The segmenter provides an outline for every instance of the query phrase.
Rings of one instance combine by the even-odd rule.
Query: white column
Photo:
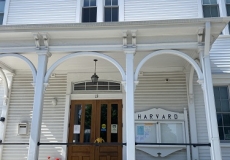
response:
[[[189,120],[190,124],[190,131],[196,131],[191,134],[191,143],[198,143],[197,138],[197,134],[196,129],[197,131],[196,120],[196,116],[194,100],[193,83],[194,73],[194,69],[191,65],[190,73],[186,75],[187,85],[188,101]],[[192,160],[199,160],[198,147],[191,147],[192,155]]]
[[[200,52],[200,58],[203,70],[204,80],[202,87],[204,95],[205,107],[206,116],[207,122],[207,126],[208,130],[209,140],[211,144],[210,151],[212,160],[222,160],[220,145],[220,144],[217,121],[215,103],[214,96],[212,79],[211,72],[210,59],[209,55],[205,55],[204,57],[204,53],[202,49]]]
[[[33,108],[33,112],[31,125],[31,129],[29,142],[28,157],[27,159],[30,160],[38,160],[39,147],[37,144],[39,141],[40,143],[41,124],[42,119],[43,105],[44,91],[45,87],[44,80],[45,74],[46,74],[48,57],[50,56],[50,53],[46,51],[41,51],[39,52],[38,53],[38,63],[36,80],[35,87],[34,101]]]
[[[134,61],[133,63],[134,59],[135,50],[131,49],[133,50],[126,50],[124,51],[126,55],[126,118],[126,144],[127,142],[126,150],[127,160],[135,160],[135,135],[134,116]]]

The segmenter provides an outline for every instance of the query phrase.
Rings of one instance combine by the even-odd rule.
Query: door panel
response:
[[[122,107],[121,100],[89,100],[85,101],[72,101],[71,105],[70,114],[69,142],[70,143],[76,143],[76,145],[70,145],[68,148],[68,160],[104,160],[102,159],[109,160],[115,159],[117,160],[121,160],[122,150],[122,146],[117,145],[115,144],[111,145],[110,143],[122,143]],[[100,137],[104,139],[105,144],[99,145],[94,144],[95,139]]]

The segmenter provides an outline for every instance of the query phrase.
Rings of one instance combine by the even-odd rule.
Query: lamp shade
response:
[[[98,82],[98,78],[99,78],[96,74],[95,72],[91,77],[92,82],[94,83]]]

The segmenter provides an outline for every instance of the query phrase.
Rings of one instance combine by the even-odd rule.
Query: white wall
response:
[[[9,8],[9,12],[6,24],[8,25],[21,24],[38,24],[57,23],[75,23],[76,21],[76,10],[77,0],[48,0],[44,1],[34,0],[10,0]]]
[[[140,111],[147,110],[151,108],[162,108],[164,109],[183,113],[184,108],[187,108],[188,105],[187,98],[186,81],[185,74],[181,72],[174,72],[176,73],[171,72],[171,73],[154,73],[150,76],[140,76],[139,79],[139,83],[137,86],[135,93],[135,112]],[[171,160],[174,159],[187,159],[187,157],[186,150],[181,150],[169,155],[163,159]],[[136,150],[136,156],[137,160],[157,160],[160,158],[153,157],[148,154],[138,150]],[[164,82],[167,77],[169,80],[168,82]]]
[[[204,101],[203,94],[203,92],[201,88],[201,85],[197,83],[198,78],[196,77],[198,76],[194,76],[194,84],[193,82],[194,88],[194,100],[196,116],[197,134],[198,139],[198,143],[209,143],[208,136],[207,125]],[[206,146],[201,146],[203,147],[198,147],[199,156],[200,160],[209,160],[211,159],[210,154],[210,147]]]
[[[124,13],[125,17],[125,21],[135,21],[154,20],[175,19],[198,18],[198,1],[196,0],[125,0],[125,9]]]
[[[212,73],[230,73],[230,37],[229,35],[227,36],[219,36],[219,37],[215,42],[212,47],[211,52],[210,50],[210,55],[211,65]]]
[[[6,143],[29,143],[29,134],[24,136],[17,135],[17,124],[21,122],[28,122],[30,128],[32,113],[34,90],[33,86],[31,85],[32,81],[32,75],[27,72],[28,74],[17,73],[14,77],[13,80],[11,96],[7,123],[5,139]],[[62,142],[63,137],[64,115],[65,105],[66,83],[66,75],[62,74],[56,74],[56,77],[50,79],[50,84],[46,90],[45,94],[44,105],[44,112],[43,116],[41,134],[41,138],[40,142]],[[28,147],[27,145],[14,145],[16,146],[8,145],[4,145],[3,150],[3,155],[2,160],[16,160],[14,159],[26,160],[27,155]],[[61,147],[59,146],[40,146],[39,160],[43,160],[50,156],[60,157]],[[51,106],[51,98],[57,98],[58,101],[57,106]]]

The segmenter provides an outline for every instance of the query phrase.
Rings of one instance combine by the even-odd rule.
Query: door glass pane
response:
[[[111,142],[118,142],[118,104],[112,104],[111,107]]]
[[[81,120],[82,106],[80,104],[77,104],[75,109],[74,118],[74,127],[73,125],[75,131],[75,127],[76,129],[78,127],[79,129],[81,124]],[[73,142],[80,142],[80,132],[78,132],[74,131]]]
[[[166,123],[168,124],[164,123],[162,123],[160,124],[161,132],[161,142],[164,143],[183,143],[184,141],[183,136],[184,138],[183,134],[183,130],[182,125],[181,123],[173,123],[175,124],[171,123],[172,124]]]
[[[107,142],[107,104],[102,104],[101,107],[101,119],[100,128],[101,126],[100,131],[100,136],[103,140],[104,139],[105,142]]]
[[[92,108],[92,104],[87,104],[85,107],[85,117],[84,132],[84,142],[90,142],[91,130],[91,120]]]

